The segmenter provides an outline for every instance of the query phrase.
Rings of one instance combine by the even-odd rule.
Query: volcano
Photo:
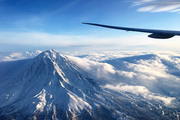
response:
[[[174,118],[178,117],[178,112],[179,108],[166,108],[162,102],[156,102],[152,100],[147,100],[140,95],[136,95],[127,93],[129,91],[121,92],[117,92],[112,90],[109,90],[104,87],[98,82],[97,78],[93,76],[82,68],[60,53],[52,49],[47,51],[43,52],[36,57],[28,60],[11,74],[5,77],[0,80],[0,119],[16,119],[20,120],[29,119],[48,119],[64,119],[62,120],[71,119],[99,119],[107,119],[111,120],[116,119],[165,119]],[[138,89],[141,87],[135,87]],[[177,116],[173,116],[174,113]]]
[[[96,118],[100,115],[102,116],[106,116],[106,108],[101,108],[99,104],[103,104],[99,95],[101,91],[99,86],[94,80],[87,77],[87,73],[71,64],[67,57],[54,50],[49,50],[42,53],[33,59],[28,61],[28,63],[22,67],[11,76],[1,80],[1,87],[3,91],[1,91],[1,107],[0,111],[1,118],[27,119],[33,118],[42,119],[46,118],[53,119],[59,118],[64,119],[78,119],[82,118],[91,119]],[[96,106],[96,112],[92,113],[93,106]]]

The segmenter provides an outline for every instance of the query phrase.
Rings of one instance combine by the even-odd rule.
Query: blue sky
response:
[[[180,18],[180,4],[179,0],[104,0],[36,0],[0,0],[0,52],[15,51],[44,50],[51,49],[53,48],[63,52],[70,51],[141,51],[179,51],[180,37],[176,37],[166,40],[155,40],[147,37],[148,34],[142,33],[121,31],[80,24],[83,22],[88,22],[104,24],[117,26],[132,27],[155,29],[180,30],[180,26],[179,22]]]

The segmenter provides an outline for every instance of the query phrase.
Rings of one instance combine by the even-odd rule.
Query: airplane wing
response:
[[[133,28],[126,27],[122,27],[112,26],[99,24],[91,23],[81,23],[84,24],[98,26],[103,27],[115,29],[121,30],[132,31],[140,32],[151,33],[151,34],[147,36],[151,38],[162,39],[166,39],[174,37],[176,35],[180,36],[180,31],[175,31],[165,30],[161,30],[147,29]]]

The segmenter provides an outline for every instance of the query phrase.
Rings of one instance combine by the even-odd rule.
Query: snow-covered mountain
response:
[[[8,62],[1,64],[0,62],[0,67],[3,68],[7,67],[12,70],[7,69],[0,75],[0,119],[16,119],[20,120],[29,119],[97,119],[173,119],[179,119],[180,111],[180,60],[178,56],[166,58],[153,54],[147,54],[143,55],[104,60],[100,62],[90,60],[86,58],[82,58],[69,56],[67,57],[54,50],[50,50],[43,52],[36,57],[32,59],[18,61]]]

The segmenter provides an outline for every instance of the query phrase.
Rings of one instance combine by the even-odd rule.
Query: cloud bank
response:
[[[115,91],[122,92],[126,92],[131,93],[136,95],[140,95],[145,98],[147,99],[160,100],[162,101],[167,105],[171,104],[171,101],[175,99],[174,97],[157,96],[150,92],[146,87],[142,86],[130,86],[132,85],[128,86],[130,85],[123,86],[119,85],[115,86],[107,84],[107,85],[104,86],[104,88],[110,89]]]
[[[15,50],[19,49],[19,51],[28,48],[28,47],[32,49],[32,48],[42,50],[52,49],[53,48],[58,50],[62,52],[62,50],[67,51],[118,51],[134,51],[132,50],[140,51],[151,50],[158,51],[165,50],[178,51],[180,50],[179,45],[180,44],[179,37],[175,37],[170,40],[166,41],[152,40],[153,39],[147,37],[147,34],[143,34],[139,36],[137,35],[124,37],[106,38],[101,38],[89,36],[79,35],[62,35],[45,33],[37,32],[4,32],[0,31],[0,50],[2,51],[6,51],[10,49]]]
[[[139,1],[135,1],[134,4],[136,6],[141,6],[138,10],[138,11],[143,12],[179,12],[180,14],[180,1],[178,0],[137,0]]]
[[[121,94],[127,94],[133,96],[139,97],[147,100],[154,101],[158,101],[163,103],[167,106],[172,105],[177,98],[174,96],[180,95],[177,91],[179,91],[180,89],[179,85],[180,83],[179,73],[180,69],[179,63],[180,65],[180,53],[161,53],[157,52],[153,54],[149,54],[148,52],[134,52],[134,57],[132,52],[109,52],[80,54],[82,53],[70,53],[69,55],[79,56],[77,57],[67,56],[72,62],[83,70],[90,74],[90,78],[95,78],[100,83],[101,87],[107,90],[111,90],[116,92],[114,94],[120,93]]]
[[[22,52],[0,52],[0,62],[7,61],[14,61],[18,60],[25,59],[33,58],[40,54],[42,51],[38,50],[34,50],[36,51]]]

